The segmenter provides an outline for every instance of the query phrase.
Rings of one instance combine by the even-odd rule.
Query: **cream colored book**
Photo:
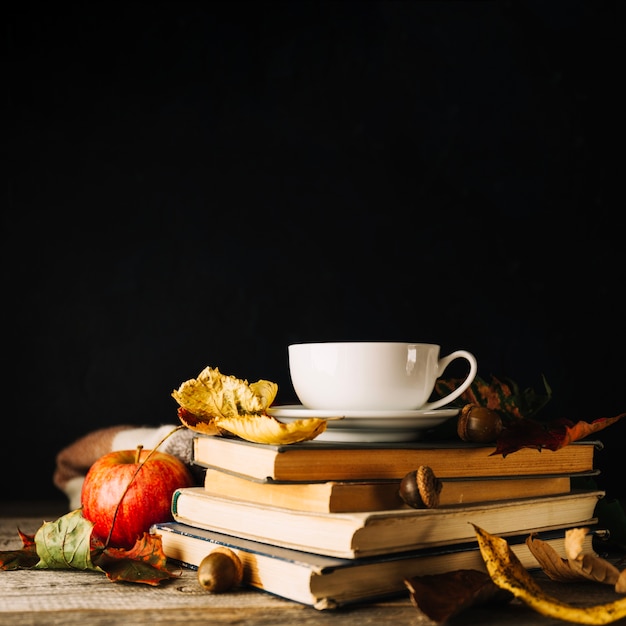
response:
[[[383,510],[401,508],[406,506],[399,494],[400,480],[358,481],[295,482],[280,483],[253,480],[213,468],[207,468],[203,484],[207,493],[220,497],[230,497],[253,503],[306,511],[329,512],[350,512]],[[547,475],[514,478],[488,477],[481,479],[443,479],[439,505],[463,504],[567,493],[571,490],[571,477],[567,475]]]
[[[268,592],[319,609],[333,609],[351,603],[377,600],[386,597],[408,593],[403,579],[415,576],[439,574],[460,569],[473,569],[485,571],[484,562],[476,544],[459,544],[443,548],[428,548],[412,552],[361,559],[341,559],[287,549],[201,529],[175,522],[156,524],[151,531],[161,536],[164,553],[169,558],[185,566],[196,568],[207,554],[217,546],[226,546],[238,554],[244,567],[244,585]],[[508,538],[509,545],[524,567],[530,569],[540,567],[525,543],[528,534]],[[546,532],[536,536],[552,546],[560,556],[565,557],[564,546],[565,530]],[[585,536],[584,553],[593,553],[591,532]]]
[[[343,558],[356,558],[475,541],[472,523],[491,533],[503,536],[587,524],[593,518],[596,505],[605,492],[597,490],[573,491],[568,494],[505,500],[498,502],[448,506],[431,509],[400,509],[366,512],[336,513],[307,512],[211,495],[202,486],[177,489],[172,498],[172,514],[175,521],[210,530],[288,548]]]

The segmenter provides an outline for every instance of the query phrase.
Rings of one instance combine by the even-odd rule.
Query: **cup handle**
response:
[[[419,410],[432,410],[448,404],[453,400],[457,398],[466,390],[467,390],[474,380],[477,374],[477,361],[473,354],[464,350],[457,350],[442,358],[438,361],[439,377],[451,362],[459,358],[463,358],[467,360],[470,366],[470,369],[464,382],[452,392],[432,402],[423,405]]]

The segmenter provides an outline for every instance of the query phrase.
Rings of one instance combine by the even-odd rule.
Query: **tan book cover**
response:
[[[496,446],[472,444],[461,442],[447,443],[357,444],[337,444],[317,442],[283,445],[260,444],[218,436],[196,436],[193,442],[193,462],[206,467],[214,467],[259,480],[290,481],[336,481],[400,479],[421,465],[429,465],[438,478],[530,475],[563,473],[568,474],[593,470],[595,449],[601,443],[588,441],[572,443],[556,451],[524,448],[505,456],[494,454]]]
[[[362,601],[369,601],[400,594],[406,594],[404,578],[428,574],[439,574],[459,569],[472,569],[485,571],[484,562],[476,544],[463,544],[363,559],[341,559],[303,552],[261,543],[174,522],[154,525],[152,531],[161,535],[164,553],[170,559],[189,567],[197,568],[203,558],[217,546],[225,546],[236,552],[244,566],[244,584],[319,609],[333,609],[344,605]],[[540,567],[525,543],[528,533],[509,538],[509,545],[525,568],[536,568]],[[564,546],[565,529],[560,529],[536,536],[554,548],[561,557],[565,557]],[[584,552],[593,554],[592,543],[593,534],[589,533],[585,536]]]
[[[401,480],[360,481],[292,482],[284,483],[257,481],[215,468],[207,468],[203,484],[207,493],[220,497],[230,497],[258,504],[276,506],[305,511],[336,512],[370,511],[403,508],[407,508],[399,493]],[[440,494],[440,506],[567,493],[571,488],[571,477],[567,475],[546,475],[525,477],[486,477],[482,479],[442,479],[442,490]],[[584,475],[594,475],[599,472],[591,472]]]
[[[452,544],[467,541],[475,541],[474,524],[499,536],[577,525],[586,525],[594,516],[595,506],[605,492],[597,490],[573,491],[567,494],[516,499],[487,503],[455,505],[430,509],[398,509],[382,511],[339,513],[308,512],[247,502],[233,498],[220,497],[209,494],[203,486],[178,489],[173,495],[172,512],[174,520],[201,528],[289,548],[344,558],[356,558]]]

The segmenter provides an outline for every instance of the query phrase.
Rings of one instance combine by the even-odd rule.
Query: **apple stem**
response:
[[[107,538],[105,542],[105,549],[108,547],[120,506],[134,479],[141,469],[143,465],[162,444],[166,439],[179,430],[186,427],[183,425],[179,425],[163,437],[154,448],[150,450],[147,455],[139,465],[130,480],[116,506]],[[135,462],[139,463],[141,452],[143,445],[138,445],[136,451]]]

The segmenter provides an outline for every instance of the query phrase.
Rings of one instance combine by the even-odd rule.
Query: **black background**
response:
[[[295,401],[287,370],[287,344],[303,340],[392,339],[441,343],[443,354],[461,347],[476,353],[481,377],[508,377],[542,392],[544,375],[554,394],[544,414],[576,420],[614,416],[626,410],[623,309],[624,267],[623,204],[615,182],[623,176],[619,87],[623,76],[624,18],[620,1],[534,1],[516,2],[168,2],[14,3],[8,22],[8,182],[3,215],[3,262],[5,325],[5,395],[1,493],[6,499],[61,497],[50,481],[57,451],[84,433],[104,425],[178,423],[171,391],[208,365],[249,381],[265,378],[279,383],[278,401]],[[625,450],[626,424],[619,423],[603,433],[606,449],[599,456],[603,483],[613,494],[622,489],[618,465]]]

